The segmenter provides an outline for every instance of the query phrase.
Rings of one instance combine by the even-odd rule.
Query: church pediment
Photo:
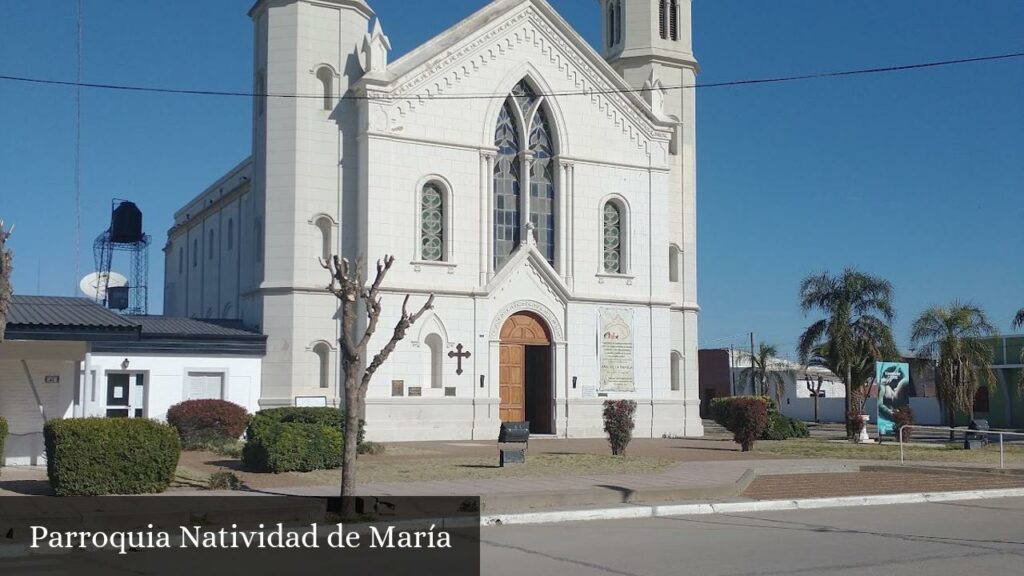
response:
[[[400,125],[400,119],[423,105],[427,98],[465,93],[459,86],[519,46],[530,45],[541,52],[572,86],[571,92],[589,94],[589,100],[639,146],[647,146],[651,140],[669,140],[671,123],[659,117],[647,102],[629,86],[621,76],[544,0],[497,0],[388,66],[387,73],[364,78],[353,88],[390,109],[387,115]]]
[[[498,298],[506,291],[515,291],[517,298],[528,295],[565,306],[570,296],[569,289],[555,271],[550,266],[534,244],[530,243],[521,245],[513,256],[491,280],[486,287],[486,291],[493,298]]]

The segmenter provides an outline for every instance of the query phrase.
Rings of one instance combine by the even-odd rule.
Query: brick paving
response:
[[[889,471],[870,471],[849,473],[814,473],[771,476],[758,476],[744,493],[742,497],[759,500],[796,499],[808,498],[895,494],[923,492],[958,491],[985,489],[1024,488],[1024,477],[1010,475],[951,473],[924,473]]]

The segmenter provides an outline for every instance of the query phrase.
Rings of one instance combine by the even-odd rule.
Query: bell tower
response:
[[[668,183],[669,245],[664,247],[664,253],[669,262],[669,296],[672,302],[671,323],[672,348],[681,354],[679,370],[686,400],[686,434],[700,434],[699,404],[697,380],[697,336],[696,195],[696,177],[695,84],[699,67],[693,53],[692,34],[692,0],[597,0],[602,11],[603,33],[601,50],[606,60],[632,88],[638,90],[656,115],[676,125],[670,149],[670,175]]]

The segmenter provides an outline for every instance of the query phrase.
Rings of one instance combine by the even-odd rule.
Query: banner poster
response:
[[[599,392],[634,392],[634,363],[633,320],[632,309],[613,309],[601,308],[599,312],[600,379]]]
[[[897,408],[908,406],[910,401],[910,373],[909,364],[890,362],[876,362],[877,404],[877,423],[879,436],[895,435],[894,413]]]

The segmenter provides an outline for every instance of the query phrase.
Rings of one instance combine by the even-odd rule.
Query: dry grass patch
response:
[[[441,457],[359,457],[357,475],[359,484],[428,481],[463,480],[620,474],[644,474],[664,472],[676,463],[673,459],[637,456],[617,457],[609,455],[581,454],[529,454],[525,465],[498,468],[496,454],[492,456]],[[228,462],[211,454],[204,459],[193,453],[179,465],[177,487],[190,488],[205,484],[210,474],[220,471],[233,471],[247,487],[254,489],[330,485],[340,481],[340,470],[322,470],[305,473],[291,472],[280,474],[252,473],[230,466]],[[388,454],[393,456],[389,445]]]
[[[764,441],[758,442],[753,449],[755,453],[804,458],[898,461],[900,457],[899,445],[895,443],[871,444],[855,444],[847,442],[836,442],[813,439],[794,439],[780,442]],[[999,448],[997,443],[978,450],[964,450],[961,443],[954,444],[908,445],[904,449],[907,462],[939,462],[999,465]],[[1005,450],[1006,465],[1024,464],[1024,446],[1006,445]]]

